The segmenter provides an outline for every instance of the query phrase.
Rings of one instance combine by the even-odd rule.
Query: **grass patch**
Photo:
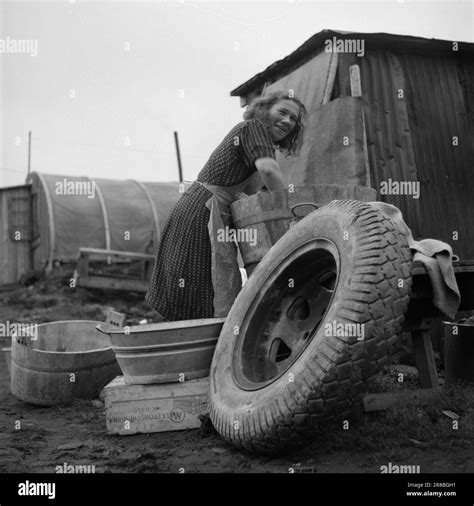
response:
[[[421,387],[419,381],[417,373],[415,376],[405,375],[404,374],[403,379],[400,383],[398,374],[392,371],[386,370],[379,373],[370,380],[367,385],[367,391],[371,393],[395,392],[410,389],[416,389]]]
[[[447,450],[454,448],[465,448],[471,446],[474,439],[474,386],[458,386],[447,392],[443,391],[439,398],[432,400],[421,407],[416,400],[405,401],[384,411],[366,413],[361,423],[349,420],[349,430],[344,430],[342,421],[335,422],[320,431],[311,447],[320,452],[344,451],[371,452],[389,452],[394,455],[406,448],[427,448]],[[441,412],[446,410],[452,411],[458,415],[457,426],[452,419]]]

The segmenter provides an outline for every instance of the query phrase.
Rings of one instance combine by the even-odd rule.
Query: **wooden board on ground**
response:
[[[406,390],[394,392],[389,392],[369,394],[364,395],[363,401],[364,412],[378,411],[387,409],[399,403],[415,400],[421,404],[428,402],[440,396],[442,390],[440,386],[435,388],[427,388],[411,390]]]
[[[199,415],[208,414],[208,392],[209,384],[208,377],[182,382],[159,384],[135,385],[125,384],[123,376],[118,376],[103,389],[101,396],[104,400],[105,406],[107,431],[112,434],[129,435],[140,433],[147,433],[182,430],[200,427]]]

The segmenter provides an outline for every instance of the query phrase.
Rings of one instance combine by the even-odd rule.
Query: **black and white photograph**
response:
[[[474,499],[474,4],[473,0],[95,0],[0,0],[0,505],[322,505],[473,505]]]

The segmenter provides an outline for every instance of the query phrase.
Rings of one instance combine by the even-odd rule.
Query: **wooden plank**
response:
[[[117,278],[110,276],[88,275],[83,277],[79,276],[77,277],[76,286],[105,289],[127,291],[146,292],[148,288],[149,282],[144,280],[132,279]]]
[[[410,401],[415,400],[421,404],[428,402],[439,397],[442,391],[441,387],[411,390],[407,390],[396,392],[390,392],[367,394],[363,396],[363,407],[365,412],[368,412],[384,410],[397,404]]]
[[[326,80],[324,88],[322,100],[321,105],[328,103],[330,101],[333,90],[335,78],[337,73],[339,58],[338,53],[335,52],[331,53],[328,71],[326,76]]]
[[[351,97],[362,97],[361,82],[360,73],[360,69],[358,65],[352,65],[349,67],[350,75],[350,79]]]
[[[209,382],[207,377],[183,382],[142,385],[126,385],[123,376],[119,376],[104,388],[101,395],[105,403],[106,423],[108,432],[113,434],[128,435],[139,433],[149,433],[182,430],[200,427],[199,415],[208,414],[208,396]]]
[[[350,80],[351,96],[361,98],[362,96],[361,78],[360,73],[360,69],[358,65],[351,65],[349,68],[350,76]],[[371,178],[369,160],[368,156],[367,141],[366,124],[364,112],[362,109],[362,122],[363,138],[362,142],[364,154],[365,168],[365,186],[371,187]]]
[[[114,250],[94,248],[79,247],[79,255],[86,254],[92,254],[108,256],[116,256],[123,257],[141,259],[148,260],[152,260],[156,257],[154,255],[135,252],[131,252]]]

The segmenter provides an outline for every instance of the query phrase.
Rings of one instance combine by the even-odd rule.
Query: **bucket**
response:
[[[175,382],[195,379],[208,376],[214,352],[225,318],[210,318],[157,323],[144,325],[125,327],[118,329],[108,329],[100,325],[96,329],[109,335],[113,351],[123,372],[125,384],[142,384]]]
[[[67,404],[75,398],[96,398],[104,386],[121,373],[108,337],[96,331],[97,321],[77,320],[53,322],[38,325],[34,336],[19,335],[12,337],[11,366],[11,391],[18,399],[35,404],[44,405]]]
[[[445,350],[445,388],[457,383],[474,383],[474,325],[472,324],[443,322],[444,328]]]
[[[375,189],[363,186],[353,185],[322,184],[316,185],[297,186],[291,189],[285,189],[259,193],[237,201],[231,205],[231,212],[235,228],[243,231],[239,234],[246,240],[239,240],[238,245],[247,274],[250,275],[258,264],[273,245],[289,230],[292,225],[317,208],[327,205],[333,200],[356,200],[368,202],[377,200],[377,193]],[[246,239],[255,237],[256,241]]]

